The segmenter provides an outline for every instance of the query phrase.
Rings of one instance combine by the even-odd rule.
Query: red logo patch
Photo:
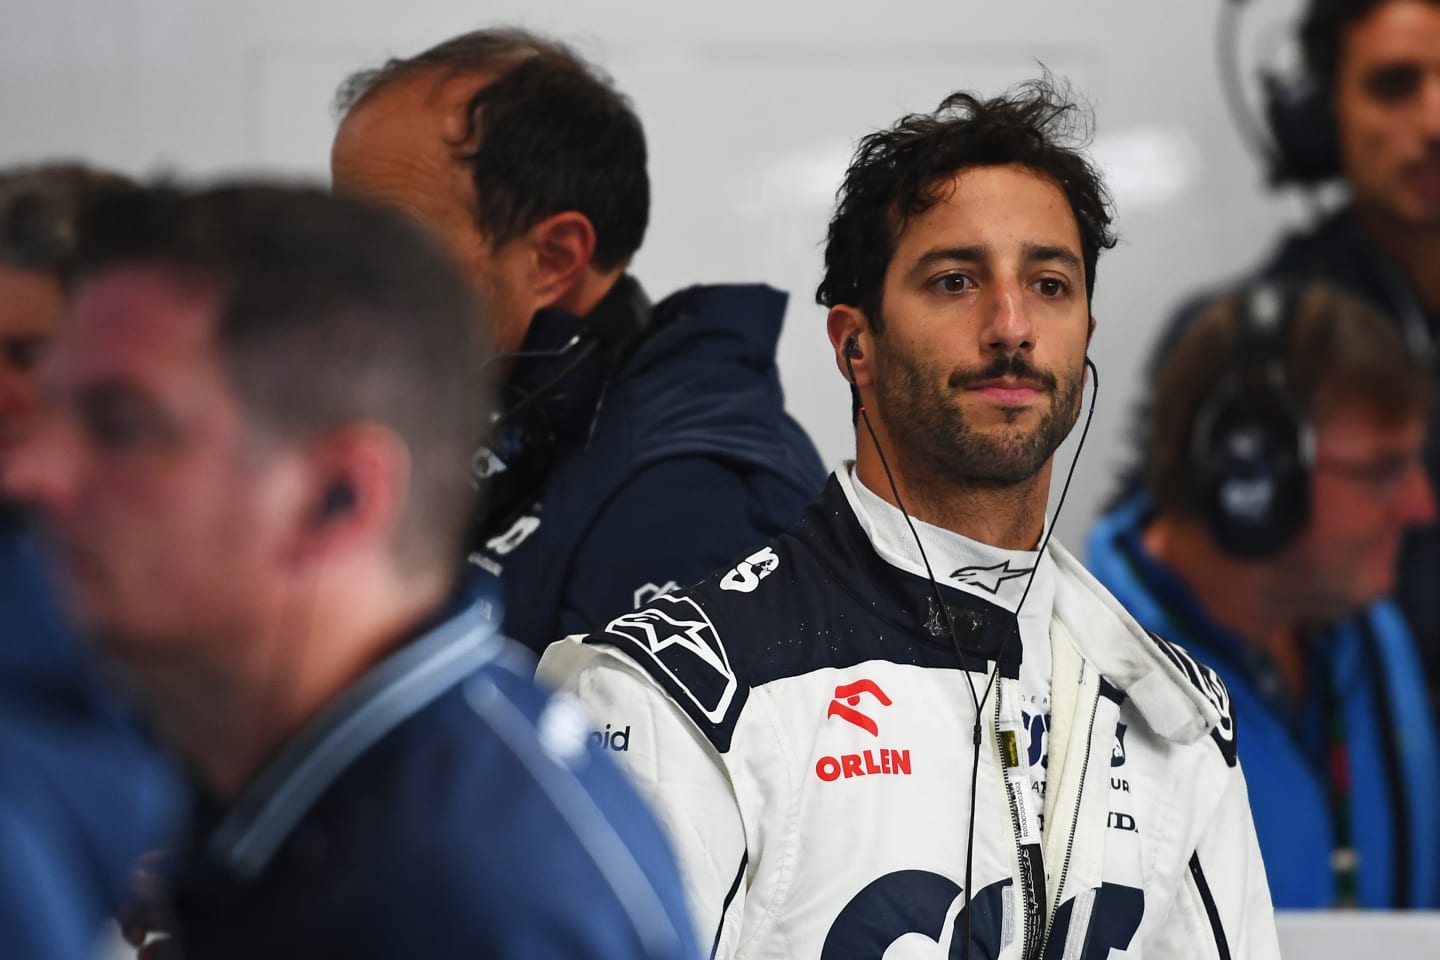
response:
[[[826,717],[838,717],[869,732],[873,736],[878,736],[878,725],[873,719],[855,708],[860,704],[862,694],[871,695],[880,705],[888,707],[893,702],[873,680],[862,679],[852,683],[836,686]]]

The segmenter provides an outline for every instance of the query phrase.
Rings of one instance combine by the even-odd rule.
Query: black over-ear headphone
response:
[[[1260,76],[1264,101],[1264,111],[1273,149],[1270,161],[1269,179],[1272,184],[1290,183],[1315,184],[1336,178],[1342,175],[1337,125],[1330,86],[1323,78],[1315,77],[1308,66],[1285,73],[1273,70],[1262,70]]]
[[[1313,427],[1295,399],[1286,376],[1286,361],[1294,313],[1304,290],[1288,283],[1259,282],[1242,293],[1233,324],[1233,341],[1227,366],[1212,390],[1200,402],[1191,422],[1188,443],[1193,501],[1218,544],[1227,552],[1244,558],[1259,558],[1278,552],[1298,534],[1309,518],[1310,489],[1309,477],[1314,455]]]
[[[1225,0],[1220,7],[1216,42],[1221,84],[1234,119],[1252,148],[1265,159],[1270,184],[1314,185],[1342,176],[1336,118],[1334,114],[1329,76],[1333,75],[1336,53],[1328,22],[1319,22],[1314,11],[1316,0],[1312,0],[1298,27],[1301,56],[1296,66],[1283,70],[1264,68],[1259,73],[1265,129],[1262,133],[1246,105],[1242,90],[1244,78],[1240,62],[1240,12],[1248,0]]]

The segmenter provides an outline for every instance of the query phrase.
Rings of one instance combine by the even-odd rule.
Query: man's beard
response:
[[[983,368],[953,370],[947,377],[940,365],[891,350],[878,351],[875,373],[876,406],[903,461],[909,466],[967,486],[1001,488],[1025,483],[1035,477],[1076,424],[1080,410],[1081,376],[1059,377],[1032,366],[1019,353],[1000,357]],[[1028,432],[1017,426],[981,433],[968,423],[958,401],[967,385],[1008,376],[1025,380],[1050,395],[1051,402],[1037,426]],[[1017,409],[1007,417],[1011,424],[1025,412]]]

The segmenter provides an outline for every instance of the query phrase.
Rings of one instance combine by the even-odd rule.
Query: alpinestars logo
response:
[[[962,584],[974,585],[992,594],[997,594],[1002,582],[1031,574],[1035,567],[1023,568],[1012,568],[1008,559],[1002,562],[988,567],[976,566],[969,566],[958,569],[950,574],[950,578]]]
[[[650,607],[615,618],[606,628],[606,632],[628,639],[636,653],[650,657],[690,699],[711,722],[720,723],[736,692],[737,680],[717,631],[703,610],[687,596],[661,595],[652,599]]]
[[[815,771],[818,778],[825,782],[877,774],[907,776],[911,774],[910,750],[881,747],[837,756],[823,756],[816,762]],[[889,707],[893,702],[879,685],[868,679],[861,679],[854,682],[837,686],[827,710],[827,718],[835,717],[862,729],[878,738],[878,723],[858,708],[863,696],[870,696],[880,706]]]

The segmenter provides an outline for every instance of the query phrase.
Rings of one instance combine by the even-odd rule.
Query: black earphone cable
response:
[[[949,608],[945,602],[917,529],[900,495],[897,485],[864,404],[857,402],[857,408],[878,456],[892,493],[916,544],[936,601],[943,616],[970,692],[975,714],[972,736],[972,762],[963,893],[965,900],[963,909],[966,919],[962,959],[969,960],[972,943],[973,919],[971,908],[978,771],[983,735],[982,710],[997,679],[1010,638],[1008,633],[997,653],[994,669],[989,671],[983,692],[977,695]],[[1091,373],[1093,382],[1088,413],[1057,504],[1054,516],[1037,551],[1037,558],[1015,610],[1017,635],[1019,630],[1019,615],[1028,596],[1068,492],[1094,414],[1099,385],[1098,369],[1087,354],[1084,363]],[[852,334],[844,344],[843,354],[852,389],[858,394],[852,356],[858,347]]]

